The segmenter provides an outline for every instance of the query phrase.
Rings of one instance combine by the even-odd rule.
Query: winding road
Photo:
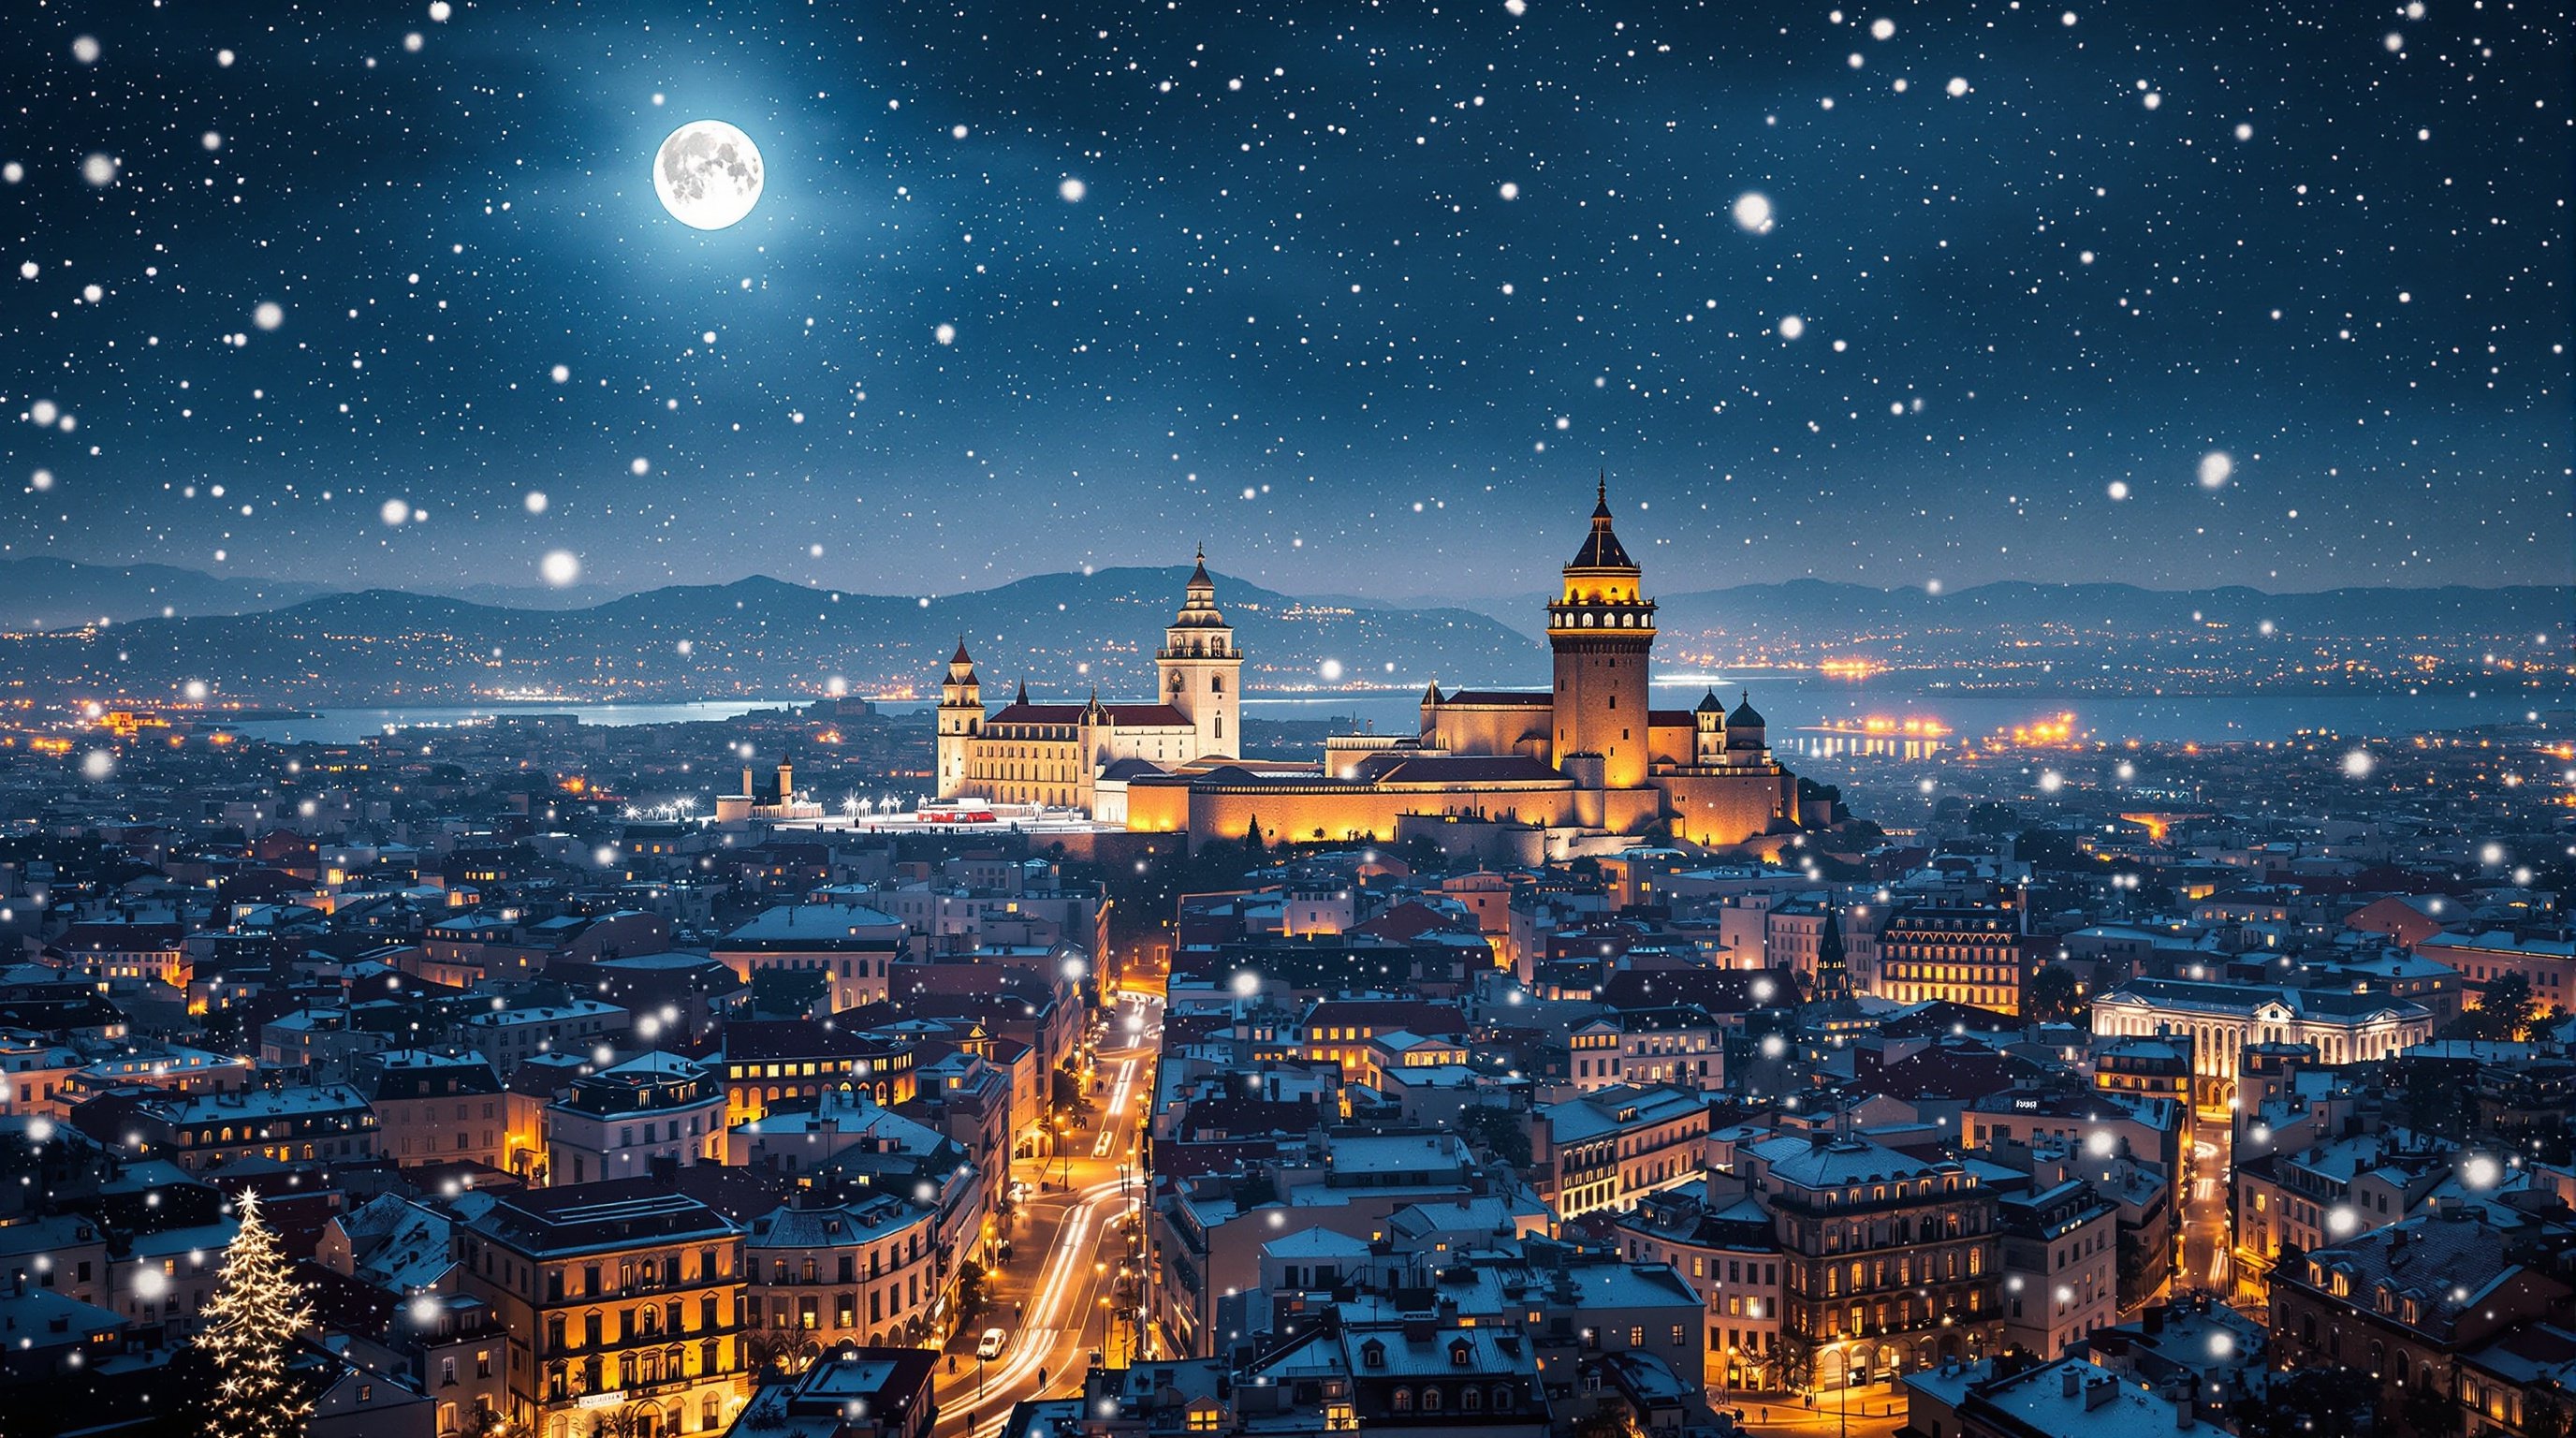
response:
[[[1108,1335],[1108,1297],[1128,1244],[1120,1219],[1133,1212],[1146,1187],[1132,1160],[1151,1086],[1160,1031],[1159,999],[1131,996],[1112,1014],[1110,1044],[1097,1055],[1098,1070],[1113,1076],[1090,1143],[1072,1138],[1072,1158],[1051,1160],[1042,1171],[1071,1177],[1061,1188],[1033,1191],[1025,1203],[1015,1265],[997,1276],[987,1314],[958,1335],[951,1347],[959,1371],[935,1375],[939,1438],[997,1438],[1018,1401],[1079,1393],[1093,1351],[1103,1349]],[[972,1352],[983,1327],[1009,1330],[1011,1343],[999,1359],[978,1363]],[[1035,1279],[1023,1282],[1022,1268],[1035,1261]]]

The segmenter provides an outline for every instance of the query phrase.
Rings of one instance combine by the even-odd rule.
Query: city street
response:
[[[2231,1166],[2232,1130],[2224,1116],[2196,1119],[2192,1175],[2182,1210],[2183,1242],[2182,1264],[2173,1284],[2174,1294],[2200,1287],[2224,1296],[2231,1293],[2227,1177]]]
[[[1031,1185],[1012,1236],[1014,1259],[988,1276],[985,1313],[962,1328],[947,1347],[955,1372],[944,1362],[934,1381],[942,1438],[990,1438],[1001,1430],[1013,1405],[1029,1398],[1078,1393],[1093,1350],[1110,1354],[1109,1308],[1119,1270],[1128,1257],[1128,1234],[1122,1222],[1144,1190],[1132,1157],[1150,1087],[1160,1028],[1160,999],[1131,996],[1114,1010],[1095,1067],[1106,1083],[1090,1125],[1067,1134],[1056,1156],[1015,1167],[1015,1176]],[[978,1361],[974,1349],[983,1330],[998,1327],[1011,1335],[998,1359]],[[1132,1332],[1122,1328],[1114,1360],[1123,1361]]]
[[[1812,1410],[1797,1398],[1776,1394],[1763,1398],[1740,1398],[1717,1404],[1722,1408],[1743,1410],[1746,1430],[1757,1435],[1777,1435],[1787,1438],[1887,1438],[1905,1423],[1904,1389],[1883,1380],[1845,1391],[1817,1395]]]

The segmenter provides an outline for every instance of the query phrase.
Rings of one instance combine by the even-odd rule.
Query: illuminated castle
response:
[[[1228,758],[1239,740],[1241,653],[1215,599],[1202,551],[1157,659],[1160,703],[1108,705],[1094,693],[1085,703],[1033,704],[1023,683],[1012,703],[987,716],[978,679],[962,638],[942,682],[936,741],[938,797],[974,796],[997,802],[1078,808],[1115,820],[1115,775],[1140,767],[1146,772],[1167,772],[1191,763]],[[1114,776],[1110,802],[1104,804],[1099,782],[1105,773]]]
[[[1582,835],[1631,835],[1665,824],[1675,838],[1713,847],[1733,845],[1823,818],[1801,814],[1795,777],[1775,762],[1749,697],[1730,713],[1711,691],[1694,710],[1652,710],[1648,699],[1656,606],[1643,592],[1640,571],[1616,535],[1603,483],[1589,529],[1548,609],[1554,684],[1548,691],[1425,690],[1417,735],[1346,735],[1328,739],[1321,764],[1236,761],[1242,655],[1217,609],[1203,561],[1157,660],[1166,702],[1143,706],[1030,704],[1025,697],[987,717],[962,643],[943,683],[938,744],[940,794],[1075,806],[1133,830],[1188,833],[1194,841],[1241,838],[1257,826],[1267,838],[1390,839],[1471,819],[1546,833],[1551,851]]]

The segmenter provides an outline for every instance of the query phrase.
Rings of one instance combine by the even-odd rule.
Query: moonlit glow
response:
[[[2203,456],[2199,462],[2197,472],[2198,482],[2205,488],[2217,488],[2226,484],[2234,472],[2234,462],[2230,455],[2222,451],[2211,451]]]
[[[661,143],[653,164],[654,189],[671,216],[690,228],[711,231],[729,228],[749,215],[763,192],[765,177],[761,154],[748,135],[733,125],[719,120],[698,120],[677,128]]]
[[[546,584],[555,588],[568,587],[577,581],[582,570],[578,557],[568,550],[555,550],[546,554],[540,562],[540,573]]]
[[[1731,213],[1736,224],[1745,231],[1756,234],[1767,234],[1774,228],[1775,218],[1772,202],[1766,195],[1755,191],[1746,191],[1734,201]]]

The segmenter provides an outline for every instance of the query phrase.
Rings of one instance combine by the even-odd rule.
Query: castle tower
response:
[[[1243,661],[1232,631],[1214,602],[1214,585],[1205,567],[1203,548],[1187,584],[1185,603],[1166,632],[1166,642],[1157,655],[1162,699],[1191,723],[1197,733],[1193,757],[1236,756],[1240,753],[1240,674]]]
[[[961,636],[943,679],[937,715],[936,748],[936,797],[944,800],[962,793],[967,782],[969,754],[986,718],[980,695],[980,684]]]
[[[1694,725],[1692,763],[1698,767],[1723,763],[1727,739],[1725,707],[1710,688],[1693,712]]]
[[[1763,716],[1750,705],[1748,692],[1742,692],[1739,705],[1726,719],[1727,748],[1747,757],[1747,762],[1767,762],[1767,727]]]
[[[1553,762],[1561,769],[1570,755],[1600,755],[1602,784],[1611,790],[1644,786],[1649,766],[1648,663],[1654,639],[1655,605],[1641,594],[1639,570],[1614,534],[1604,478],[1600,484],[1589,536],[1564,570],[1561,596],[1549,606],[1548,640],[1554,655]]]

